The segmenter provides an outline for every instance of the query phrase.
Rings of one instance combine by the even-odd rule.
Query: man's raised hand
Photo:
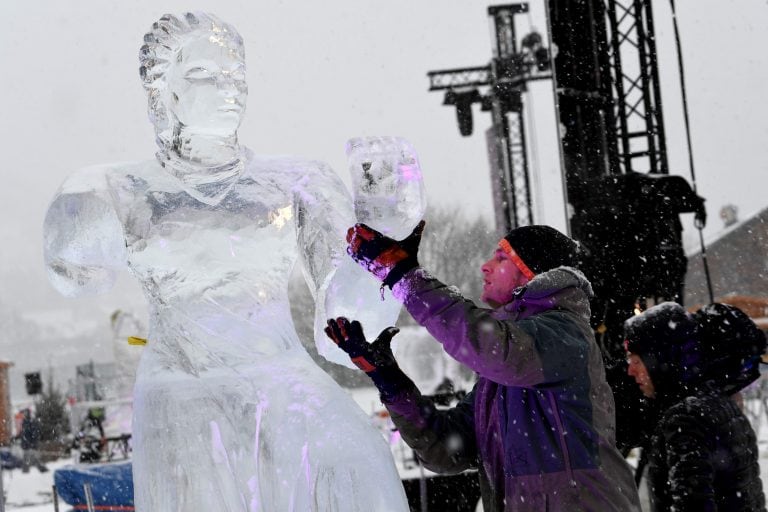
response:
[[[418,265],[418,252],[425,223],[422,219],[406,239],[398,241],[386,236],[370,227],[364,224],[357,224],[349,229],[347,235],[348,246],[347,251],[350,256],[390,288],[410,270]]]

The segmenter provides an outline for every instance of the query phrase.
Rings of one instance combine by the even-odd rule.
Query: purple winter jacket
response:
[[[474,389],[459,405],[447,411],[439,411],[410,382],[385,403],[405,440],[419,455],[429,469],[441,473],[454,473],[478,467],[485,511],[640,511],[639,501],[631,470],[615,447],[614,397],[605,379],[603,362],[589,324],[591,285],[579,271],[565,266],[537,275],[517,292],[512,302],[494,310],[480,308],[418,267],[408,273],[393,287],[393,294],[403,303],[413,318],[441,343],[448,354],[480,375]]]

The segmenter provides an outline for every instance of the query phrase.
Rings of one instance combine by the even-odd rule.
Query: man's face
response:
[[[500,248],[495,251],[492,258],[483,264],[481,268],[484,280],[484,285],[481,300],[492,307],[497,307],[510,302],[516,289],[527,284],[528,280],[513,262],[508,254]]]
[[[655,388],[647,369],[641,357],[635,354],[630,353],[628,356],[628,375],[634,378],[644,396],[651,398],[655,398]]]

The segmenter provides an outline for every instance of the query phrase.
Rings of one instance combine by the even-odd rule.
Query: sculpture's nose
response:
[[[222,74],[217,81],[217,87],[220,95],[224,98],[227,103],[236,104],[241,107],[244,107],[248,91],[246,81],[234,79],[231,76]]]
[[[216,83],[218,88],[223,91],[228,92],[234,95],[247,92],[247,83],[240,75],[236,75],[230,72],[222,71],[216,75]]]
[[[226,74],[222,74],[217,77],[218,78],[216,82],[218,88],[222,93],[235,96],[234,95],[238,94],[238,88],[236,83],[234,79],[230,76]]]

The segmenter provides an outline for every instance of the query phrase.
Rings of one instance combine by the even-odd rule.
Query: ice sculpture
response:
[[[400,308],[394,301],[380,301],[379,286],[344,254],[344,234],[354,220],[351,197],[335,174],[322,163],[287,157],[260,157],[238,144],[237,130],[244,112],[247,92],[242,41],[234,28],[205,13],[165,16],[153,25],[141,50],[141,75],[149,97],[149,110],[160,149],[155,160],[98,166],[78,171],[65,181],[50,207],[45,220],[45,256],[51,281],[66,296],[109,290],[117,270],[126,265],[140,282],[150,306],[149,344],[143,349],[134,392],[134,469],[136,509],[143,511],[348,511],[407,510],[407,503],[387,445],[347,394],[311,361],[296,335],[289,309],[286,283],[295,263],[299,258],[316,299],[316,315],[319,321],[343,312],[376,321],[369,333],[393,322]],[[390,150],[404,157],[413,152],[401,140],[387,139]],[[416,194],[413,208],[400,208],[418,219],[423,212],[423,195]],[[390,157],[380,153],[370,156],[371,165]],[[373,147],[385,139],[365,139],[362,147]],[[326,340],[320,330],[315,341]]]
[[[132,396],[141,350],[140,346],[133,346],[128,343],[129,338],[134,337],[146,336],[146,329],[138,319],[130,312],[115,310],[111,316],[112,346],[114,364],[115,368],[114,372],[112,397],[120,399],[130,399]],[[129,432],[130,428],[122,431]]]

